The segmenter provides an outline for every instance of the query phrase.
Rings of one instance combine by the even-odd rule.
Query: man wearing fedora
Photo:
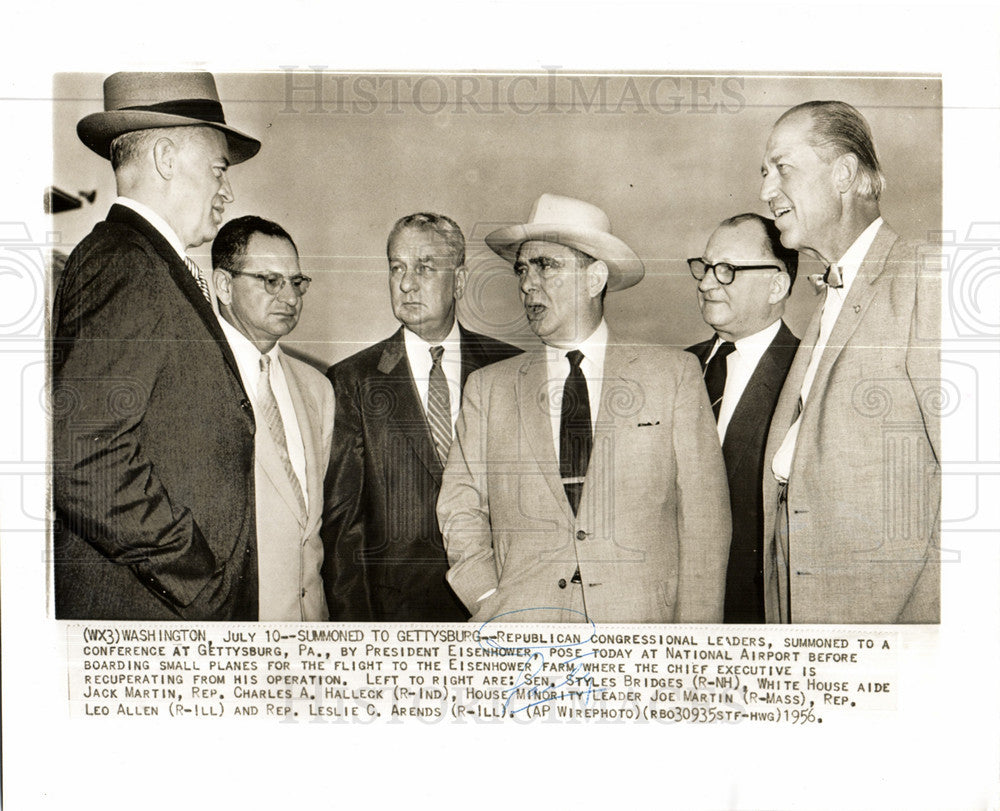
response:
[[[626,289],[641,281],[645,269],[636,254],[612,233],[606,213],[583,201],[544,193],[535,204],[527,223],[494,230],[485,240],[492,250],[513,264],[528,322],[544,346],[472,374],[467,382],[461,415],[442,485],[438,513],[451,566],[447,579],[479,624],[489,620],[543,622],[719,622],[722,618],[730,523],[724,466],[711,410],[695,357],[671,348],[636,346],[618,342],[604,319],[604,293]]]
[[[227,168],[254,156],[261,144],[227,125],[211,73],[115,73],[104,82],[105,110],[82,118],[76,130],[85,145],[112,163],[119,195],[106,218],[71,253],[54,299],[52,372],[55,607],[60,619],[120,619],[257,620],[258,611],[253,480],[254,418],[234,357],[218,324],[206,277],[184,251],[215,238],[227,203],[234,201]]]

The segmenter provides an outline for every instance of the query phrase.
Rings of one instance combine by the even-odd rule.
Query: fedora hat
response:
[[[513,264],[520,246],[525,242],[535,240],[557,243],[571,247],[605,263],[609,271],[607,286],[609,292],[625,289],[638,283],[644,276],[644,264],[630,247],[612,234],[609,218],[600,208],[581,200],[554,194],[544,193],[537,199],[529,215],[527,223],[503,227],[488,234],[484,240],[494,252]]]
[[[257,153],[261,145],[259,141],[230,127],[226,123],[213,76],[207,72],[117,72],[104,81],[104,111],[87,115],[77,124],[77,132],[84,144],[103,158],[110,159],[110,144],[117,136],[130,132],[148,129],[183,126],[209,126],[223,132],[228,142],[230,163],[235,164],[247,160]]]

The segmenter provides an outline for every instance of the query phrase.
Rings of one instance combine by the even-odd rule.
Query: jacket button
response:
[[[581,542],[587,538],[587,532],[583,530],[578,530],[576,534],[576,539]]]
[[[567,584],[567,581],[563,578],[561,578],[558,582],[558,587],[561,589],[565,589]]]
[[[241,403],[240,402],[240,407],[243,411],[247,412],[252,410],[251,402],[247,399],[243,399]]]

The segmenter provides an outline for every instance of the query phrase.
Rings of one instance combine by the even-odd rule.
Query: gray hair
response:
[[[877,201],[885,187],[885,179],[876,153],[870,128],[867,122],[857,109],[847,103],[839,101],[811,101],[796,106],[787,111],[778,119],[778,123],[798,112],[808,113],[812,120],[811,143],[814,148],[827,151],[830,159],[849,153],[857,156],[859,167],[857,190],[861,196]]]

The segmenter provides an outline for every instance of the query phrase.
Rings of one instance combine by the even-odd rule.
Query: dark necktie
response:
[[[442,463],[446,463],[452,439],[450,397],[447,379],[441,366],[441,362],[444,351],[444,346],[434,346],[429,349],[432,359],[432,366],[429,377],[428,394],[428,420],[435,446]]]
[[[559,441],[560,455],[560,473],[566,494],[574,514],[577,512],[593,443],[589,393],[586,378],[580,367],[584,356],[578,349],[566,353],[571,367],[564,385],[562,398]]]
[[[733,342],[724,341],[709,361],[705,369],[704,378],[710,401],[716,421],[718,421],[722,399],[724,393],[727,374],[727,358],[736,349]]]

